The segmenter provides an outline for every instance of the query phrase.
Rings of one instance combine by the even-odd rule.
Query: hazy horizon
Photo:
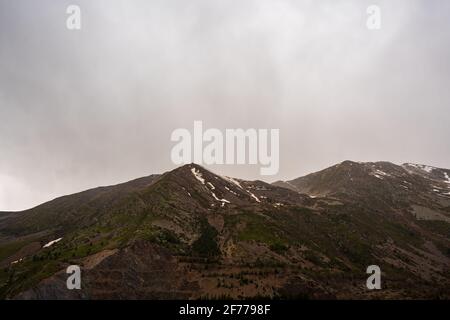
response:
[[[217,173],[249,180],[257,179],[269,182],[292,179],[344,161],[388,161],[398,164],[409,162],[450,169],[449,125],[450,113],[450,2],[442,0],[431,3],[424,0],[374,1],[250,0],[238,3],[214,0],[124,1],[120,0],[70,1],[0,1],[0,151],[0,211],[17,211],[33,207],[54,198],[99,186],[112,185],[155,173],[161,173],[178,167],[170,161],[170,133],[177,128],[192,129],[194,120],[202,120],[207,128],[280,128],[280,171],[273,177],[259,176],[259,165],[217,165],[205,167]],[[66,29],[66,9],[71,3],[81,7],[82,29],[75,31]],[[366,8],[373,3],[381,8],[381,30],[368,30]]]

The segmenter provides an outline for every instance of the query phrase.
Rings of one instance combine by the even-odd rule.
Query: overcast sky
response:
[[[46,1],[0,0],[0,210],[21,210],[63,195],[102,185],[108,185],[155,173],[159,173],[175,168],[170,159],[171,131],[182,127],[192,130],[193,120],[202,120],[205,128],[280,128],[280,171],[276,177],[259,177],[259,166],[218,166],[210,168],[219,173],[249,179],[291,179],[326,167],[347,159],[362,161],[388,160],[396,163],[413,162],[450,168],[450,0],[339,1],[225,0],[132,0]],[[81,6],[82,30],[72,32],[66,28],[66,9],[71,3]],[[381,7],[381,30],[368,30],[366,9],[372,3]]]

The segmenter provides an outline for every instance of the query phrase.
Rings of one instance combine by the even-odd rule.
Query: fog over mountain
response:
[[[292,179],[348,159],[359,161],[390,161],[397,164],[410,162],[450,169],[449,125],[450,113],[450,61],[450,2],[443,0],[349,1],[251,0],[240,2],[212,0],[121,1],[115,0],[75,1],[81,7],[82,27],[78,32],[66,29],[66,9],[73,1],[16,1],[0,1],[0,211],[25,209],[59,196],[102,185],[108,185],[176,168],[170,161],[170,135],[177,127],[192,130],[194,120],[201,120],[207,128],[280,128],[280,170],[277,176],[263,178],[269,182]],[[215,172],[250,180],[260,179],[259,166],[208,166]],[[366,9],[371,3],[381,7],[381,30],[366,29]]]

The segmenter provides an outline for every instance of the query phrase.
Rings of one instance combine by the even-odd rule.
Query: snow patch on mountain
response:
[[[247,192],[255,201],[260,202],[261,202],[259,198],[254,194],[248,190],[243,187],[240,183],[240,182],[235,179],[232,178],[227,176],[223,176],[222,178],[227,181],[235,185],[241,189]]]
[[[278,202],[274,204],[273,207],[277,208],[283,206],[283,204],[282,203],[278,203]]]
[[[376,169],[368,174],[370,174],[370,175],[374,176],[379,179],[383,180],[385,176],[386,177],[391,177],[393,176],[381,170],[377,169]]]
[[[425,165],[409,163],[408,163],[405,165],[424,171],[428,173],[430,173],[435,169],[437,168]]]
[[[250,196],[256,200],[257,202],[261,202],[259,198],[254,194],[251,192],[247,190],[246,190],[250,195]]]
[[[49,247],[62,240],[62,238],[58,238],[58,239],[51,241],[44,245],[43,248],[45,248]]]
[[[23,258],[19,259],[11,262],[10,264],[13,265],[21,262],[22,260],[23,262]]]
[[[191,171],[195,178],[203,184],[205,184],[205,180],[202,176],[201,172],[195,168],[192,168]]]
[[[446,173],[448,172],[444,172],[444,176],[446,180],[444,182],[448,184],[450,184],[450,178],[448,174]]]
[[[231,202],[225,199],[219,199],[214,192],[211,192],[213,197],[214,197],[214,199],[220,202],[222,202],[222,207],[226,204],[224,203],[229,203]]]
[[[234,184],[240,188],[240,189],[244,189],[241,185],[237,180],[230,177],[224,176],[222,176],[223,179]]]
[[[239,195],[237,193],[226,186],[225,185],[225,189],[231,193],[237,196]]]

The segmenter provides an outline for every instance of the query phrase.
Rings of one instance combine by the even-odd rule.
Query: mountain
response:
[[[135,180],[115,186],[98,188],[56,199],[28,211],[0,214],[0,296],[4,298],[25,299],[116,299],[281,298],[342,299],[401,298],[450,298],[450,276],[450,170],[411,164],[399,166],[387,162],[363,163],[346,161],[327,169],[290,181],[271,184],[260,181],[248,181],[217,175],[196,164],[185,165],[172,171]],[[82,290],[66,290],[66,267],[74,263],[82,267]],[[366,288],[366,267],[375,264],[382,269],[382,290],[371,291]]]
[[[450,207],[450,170],[415,164],[404,164],[400,166],[387,162],[360,163],[349,161],[346,161],[321,171],[314,173],[287,182],[279,181],[273,184],[315,197],[335,198],[359,203],[369,208],[397,214],[401,211],[410,211],[419,218],[427,219],[427,215],[432,215],[434,220],[450,221],[448,214]],[[425,212],[420,208],[427,208],[433,211]]]

